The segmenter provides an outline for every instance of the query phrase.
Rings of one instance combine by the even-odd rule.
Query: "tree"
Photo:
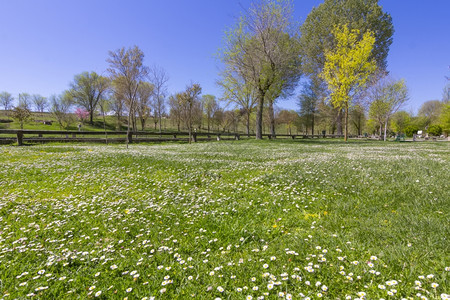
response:
[[[235,28],[227,32],[225,49],[221,51],[221,59],[226,67],[225,72],[239,74],[254,91],[257,103],[256,124],[256,139],[262,139],[262,121],[264,104],[266,100],[274,101],[279,96],[287,96],[293,91],[301,74],[298,36],[291,25],[291,4],[287,1],[262,0],[256,4],[253,4],[246,15],[241,17],[239,22]]]
[[[20,129],[23,129],[23,125],[25,121],[26,123],[31,117],[31,112],[28,108],[19,106],[18,106],[14,108],[12,112],[12,118],[17,120],[18,121],[20,125]]]
[[[169,98],[170,116],[172,120],[172,121],[176,122],[177,127],[177,131],[180,131],[180,127],[182,119],[182,108],[183,106],[181,93],[177,93],[176,95],[171,95]]]
[[[301,92],[298,98],[298,104],[300,107],[300,115],[306,123],[306,128],[308,128],[308,125],[311,125],[311,134],[314,134],[314,130],[315,120],[318,108],[319,102],[325,98],[326,94],[326,89],[322,81],[318,77],[312,76],[308,82],[304,84]]]
[[[162,68],[157,66],[153,66],[150,70],[150,81],[154,86],[152,106],[153,110],[154,117],[159,123],[159,132],[161,132],[161,128],[162,124],[161,125],[162,116],[165,112],[165,107],[167,92],[167,84],[169,77],[166,71]],[[156,128],[156,121],[155,123],[155,130]]]
[[[242,110],[246,117],[246,131],[248,138],[250,134],[250,117],[256,107],[256,99],[254,89],[251,85],[247,83],[245,79],[236,72],[233,72],[232,70],[228,70],[221,73],[221,79],[218,83],[223,90],[223,99],[228,102],[228,104],[234,103]]]
[[[152,94],[154,91],[154,85],[148,82],[143,82],[139,85],[137,95],[137,103],[136,108],[139,119],[141,123],[141,130],[145,130],[145,124],[147,119],[150,115],[151,107],[151,102],[150,104]]]
[[[392,43],[393,39],[394,30],[391,16],[383,11],[377,0],[326,0],[310,12],[301,27],[301,46],[304,70],[307,74],[320,74],[325,64],[325,57],[327,52],[335,48],[337,42],[330,33],[337,26],[347,25],[350,31],[356,29],[363,35],[367,32],[373,32],[375,40],[374,47],[371,58],[377,62],[378,69],[382,70],[386,70],[389,48]]]
[[[111,76],[112,81],[114,81],[115,92],[123,98],[128,107],[127,145],[128,148],[130,132],[131,117],[135,112],[139,86],[143,82],[142,80],[148,75],[149,71],[147,67],[143,65],[144,54],[136,45],[132,48],[128,49],[122,48],[115,51],[110,51],[107,61],[110,65],[108,69]]]
[[[18,99],[19,97],[19,101],[18,106],[22,108],[26,109],[29,111],[31,111],[31,105],[32,101],[31,99],[31,95],[27,93],[20,93]]]
[[[191,83],[191,84],[187,86],[185,91],[183,93],[179,94],[180,100],[180,102],[184,104],[186,109],[187,115],[187,119],[186,117],[189,136],[189,143],[191,143],[192,137],[192,126],[193,122],[192,121],[193,109],[196,101],[199,101],[199,94],[200,96],[202,90],[199,84],[193,83]]]
[[[360,31],[356,29],[350,30],[347,25],[335,27],[333,31],[336,41],[336,47],[325,55],[325,63],[323,71],[320,75],[327,83],[330,91],[330,100],[334,107],[345,113],[345,127],[344,140],[348,141],[348,122],[349,110],[352,98],[360,89],[364,88],[369,78],[376,70],[376,64],[371,55],[375,39],[373,34],[369,31],[363,34],[360,41]]]
[[[443,105],[439,120],[439,122],[443,130],[443,132],[447,134],[447,136],[450,132],[450,103],[447,103]]]
[[[6,111],[10,110],[12,106],[14,99],[11,94],[5,91],[0,93],[0,104],[4,109]]]
[[[32,102],[33,102],[37,112],[43,113],[47,107],[48,105],[47,98],[44,97],[38,94],[34,94],[31,98],[32,98]]]
[[[292,133],[292,127],[296,121],[299,117],[299,115],[293,110],[282,110],[278,113],[277,118],[281,124],[286,124],[287,130],[287,134],[291,135]]]
[[[84,72],[79,74],[74,77],[74,81],[70,84],[71,88],[69,91],[72,97],[74,102],[85,109],[89,112],[89,121],[92,126],[93,122],[93,116],[98,103],[104,95],[109,86],[109,80],[105,77],[99,75],[95,72]]]
[[[420,108],[418,113],[419,117],[423,117],[424,119],[425,126],[434,125],[438,122],[439,116],[441,112],[441,110],[443,106],[443,102],[442,102],[438,100],[431,100],[423,103]]]
[[[52,95],[50,98],[50,103],[51,107],[50,110],[57,120],[60,128],[67,128],[70,124],[72,120],[69,112],[73,104],[72,99],[70,92],[66,91],[61,96]]]
[[[351,121],[356,130],[358,135],[361,136],[362,134],[362,129],[366,119],[365,116],[365,111],[364,107],[360,104],[358,104],[353,106],[350,110],[349,115],[350,113],[349,118]]]
[[[376,85],[372,87],[372,91],[370,94],[371,102],[369,110],[369,116],[377,121],[380,126],[380,137],[382,134],[382,129],[384,125],[384,139],[386,142],[387,134],[387,127],[391,116],[399,110],[405,102],[409,100],[408,90],[404,80],[400,80],[396,81],[386,77],[380,79]]]
[[[409,113],[405,111],[399,111],[395,113],[394,113],[391,118],[391,126],[393,130],[397,133],[405,133],[406,128],[411,124],[411,117]]]
[[[208,134],[210,131],[211,121],[212,121],[214,114],[219,108],[219,106],[214,95],[208,95],[208,94],[202,96],[202,101],[204,114],[206,115],[207,123],[207,128]]]
[[[88,111],[83,108],[78,107],[75,111],[75,114],[82,124],[83,123],[85,122],[85,121],[89,116],[90,115]]]

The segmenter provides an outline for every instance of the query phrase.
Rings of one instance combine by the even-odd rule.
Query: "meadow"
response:
[[[349,299],[450,299],[450,200],[449,183],[450,143],[400,143],[366,142],[265,140],[185,144],[133,145],[127,150],[124,145],[77,145],[59,144],[22,147],[0,146],[0,299]]]

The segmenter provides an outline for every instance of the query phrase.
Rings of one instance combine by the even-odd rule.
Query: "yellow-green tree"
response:
[[[374,35],[370,30],[362,35],[358,29],[349,30],[347,25],[335,26],[333,33],[337,45],[330,51],[326,51],[324,68],[320,76],[327,82],[330,93],[330,101],[334,107],[345,113],[345,142],[348,138],[348,111],[351,106],[351,101],[353,96],[359,89],[364,88],[371,74],[375,73],[376,67],[376,62],[371,56],[375,41]]]

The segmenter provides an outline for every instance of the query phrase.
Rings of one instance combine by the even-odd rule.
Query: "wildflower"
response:
[[[432,283],[431,286],[432,288],[436,288],[440,285],[437,283]]]
[[[102,293],[102,291],[99,291],[95,293],[95,297],[99,297]]]
[[[268,264],[264,264],[263,267],[265,269],[266,269],[270,266]]]
[[[89,286],[89,291],[91,291],[95,289],[96,287],[95,286],[91,286],[90,288]]]
[[[222,293],[224,290],[220,285],[218,288],[217,286],[217,290]]]
[[[126,291],[128,293],[130,293],[132,290],[132,288],[127,288]]]

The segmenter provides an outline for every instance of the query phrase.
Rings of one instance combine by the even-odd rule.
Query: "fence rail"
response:
[[[32,143],[61,142],[86,142],[109,143],[124,143],[128,140],[129,143],[136,142],[157,142],[178,141],[189,142],[189,132],[150,132],[140,131],[128,133],[124,131],[71,131],[57,130],[53,131],[49,130],[22,130],[0,129],[0,144],[7,144],[16,143],[20,146],[27,142]],[[254,133],[249,135],[239,133],[217,132],[212,133],[202,132],[193,132],[191,135],[191,142],[218,140],[239,140],[242,138],[256,137]],[[293,134],[278,134],[276,135],[266,134],[262,136],[269,139],[282,138],[294,139],[299,138],[342,138],[344,135],[315,135]]]

